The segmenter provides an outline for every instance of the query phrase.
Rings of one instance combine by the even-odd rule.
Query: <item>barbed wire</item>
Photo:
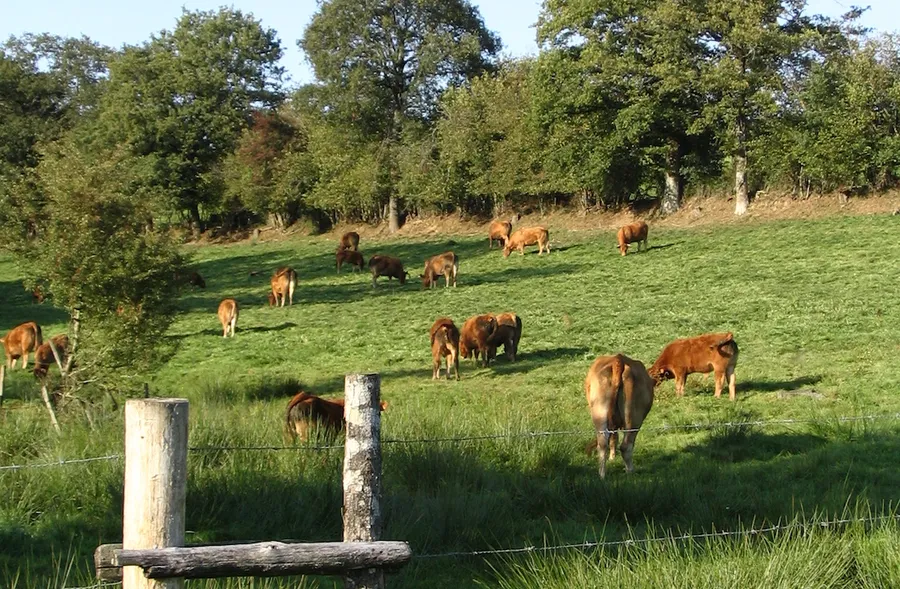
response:
[[[63,466],[67,465],[102,461],[117,460],[124,457],[120,454],[66,460],[62,459],[52,462],[0,466],[0,471],[9,471],[36,468],[43,468]]]
[[[122,581],[112,582],[99,582],[99,581],[95,584],[86,586],[74,587],[66,587],[63,589],[103,589],[109,587],[117,587],[122,585]]]
[[[886,515],[866,518],[849,518],[812,522],[795,522],[787,524],[778,524],[745,530],[717,531],[694,534],[672,535],[608,541],[595,541],[547,546],[537,546],[531,545],[518,548],[487,550],[460,551],[414,555],[414,559],[427,559],[493,556],[548,552],[554,552],[564,550],[601,548],[640,545],[658,542],[678,542],[739,536],[752,536],[795,529],[807,529],[817,527],[826,528],[856,523],[869,523],[888,520],[900,521],[900,515]]]

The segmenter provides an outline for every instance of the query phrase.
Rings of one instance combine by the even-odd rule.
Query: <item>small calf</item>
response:
[[[483,314],[468,318],[462,328],[460,337],[459,352],[462,357],[469,358],[474,354],[474,359],[477,364],[480,355],[484,366],[488,366],[490,361],[490,341],[497,329],[497,319],[491,314]]]
[[[445,288],[449,286],[452,280],[453,287],[457,287],[458,266],[459,268],[458,258],[454,252],[450,251],[439,255],[431,257],[425,261],[424,274],[420,276],[422,279],[423,288],[433,288],[439,276],[444,276],[445,280]]]
[[[643,244],[645,252],[647,249],[648,226],[645,222],[640,221],[621,227],[617,233],[617,246],[622,256],[626,255],[628,248],[628,243],[638,242],[638,252],[641,252],[641,244]]]
[[[600,477],[605,479],[607,459],[614,458],[619,430],[623,430],[624,438],[620,450],[628,473],[633,472],[633,450],[638,431],[652,406],[655,383],[641,362],[620,354],[613,356],[604,356],[597,358],[588,371],[584,385],[586,398],[596,433]]]
[[[490,346],[489,353],[491,359],[496,358],[496,351],[499,346],[503,344],[506,357],[515,362],[522,331],[522,320],[514,313],[503,313],[495,316],[497,323],[497,328],[489,342]]]
[[[385,255],[373,255],[370,259],[368,265],[372,273],[372,281],[373,289],[376,285],[376,279],[380,276],[386,276],[390,279],[397,278],[402,286],[405,282],[408,272],[404,270],[402,262],[397,258]]]
[[[360,238],[359,233],[351,231],[346,233],[341,237],[339,245],[339,249],[344,249],[348,250],[357,251]]]
[[[454,367],[456,380],[459,380],[459,360],[460,332],[451,319],[447,318],[440,318],[435,321],[430,330],[430,335],[433,363],[433,380],[439,378],[442,358],[446,357],[446,378],[450,379],[451,362]]]
[[[33,372],[35,377],[42,378],[46,376],[50,367],[57,362],[54,356],[49,342],[45,342],[37,348],[35,355],[35,364]],[[69,340],[66,334],[60,334],[55,336],[50,339],[57,351],[60,363],[65,363],[68,355],[69,345]]]
[[[239,313],[238,302],[232,298],[227,298],[222,300],[218,308],[218,317],[223,329],[223,337],[228,337],[229,330],[233,338],[235,334],[235,328]]]
[[[41,328],[36,322],[26,322],[15,327],[7,333],[5,337],[0,338],[0,342],[4,347],[6,358],[6,366],[11,369],[14,368],[15,360],[22,358],[21,366],[23,369],[27,367],[28,355],[36,350],[43,342]]]
[[[284,306],[286,299],[291,306],[293,303],[293,296],[297,281],[297,274],[291,267],[279,267],[275,272],[270,281],[272,293],[275,297],[276,305]]]
[[[326,399],[300,391],[290,400],[287,407],[284,429],[286,435],[292,439],[298,438],[302,441],[308,440],[310,430],[320,425],[333,434],[340,432],[344,427],[344,399]],[[387,402],[381,401],[380,405],[381,411],[387,410]]]
[[[657,383],[674,377],[677,397],[683,396],[687,375],[691,373],[704,373],[715,372],[715,397],[719,398],[727,378],[730,400],[734,401],[736,382],[734,372],[738,356],[738,347],[731,332],[700,335],[696,337],[676,340],[667,345],[649,370],[650,375]]]
[[[493,221],[489,228],[489,249],[493,249],[493,241],[498,241],[501,247],[506,245],[512,231],[512,223],[508,221]]]
[[[337,273],[340,273],[342,265],[345,263],[349,263],[357,269],[361,271],[364,266],[364,260],[362,255],[356,250],[346,249],[339,248],[336,252],[336,261]]]
[[[525,246],[538,244],[539,249],[539,255],[542,255],[545,248],[548,254],[550,253],[549,237],[549,233],[547,229],[543,227],[532,227],[518,230],[511,235],[505,244],[503,252],[504,257],[508,257],[511,252],[517,249],[523,256]]]

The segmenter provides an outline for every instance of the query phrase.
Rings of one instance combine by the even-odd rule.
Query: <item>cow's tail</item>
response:
[[[617,398],[621,395],[622,383],[622,378],[624,370],[624,358],[621,354],[617,354],[613,359],[611,366],[611,386]]]
[[[296,437],[296,432],[294,428],[294,422],[297,416],[293,415],[296,406],[310,398],[310,395],[302,391],[290,399],[285,413],[284,434],[286,439],[292,439]]]
[[[292,301],[293,296],[296,286],[297,281],[297,277],[296,272],[292,271],[289,276],[289,300]]]
[[[34,323],[35,338],[36,342],[36,346],[39,346],[43,344],[42,330],[39,324]]]
[[[737,344],[733,337],[733,333],[728,332],[723,339],[718,342],[715,347],[726,357],[736,356],[738,353],[738,349]]]

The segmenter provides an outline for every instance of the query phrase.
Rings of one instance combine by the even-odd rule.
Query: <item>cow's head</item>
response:
[[[511,244],[509,239],[506,239],[503,251],[503,256],[508,258],[510,254],[512,249]]]
[[[420,274],[419,277],[422,281],[423,288],[429,288],[434,281],[435,277],[433,272],[430,268],[426,268],[424,274]]]
[[[622,256],[626,256],[628,248],[628,244],[623,242],[624,243],[617,244],[616,247],[620,252]]]
[[[663,368],[663,369],[652,367],[648,371],[649,376],[653,379],[655,384],[657,385],[666,380],[673,379],[675,375],[671,370]]]

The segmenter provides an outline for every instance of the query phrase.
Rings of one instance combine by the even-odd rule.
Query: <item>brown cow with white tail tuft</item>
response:
[[[459,358],[460,332],[451,319],[445,317],[437,319],[430,329],[430,333],[433,361],[433,379],[439,379],[442,358],[446,356],[446,378],[450,379],[450,371],[451,363],[454,367],[456,380],[459,380]]]
[[[454,252],[450,251],[425,260],[424,274],[419,276],[422,280],[423,288],[433,288],[436,284],[439,276],[444,276],[445,280],[445,287],[449,287],[451,282],[456,288],[459,264],[458,258]]]

